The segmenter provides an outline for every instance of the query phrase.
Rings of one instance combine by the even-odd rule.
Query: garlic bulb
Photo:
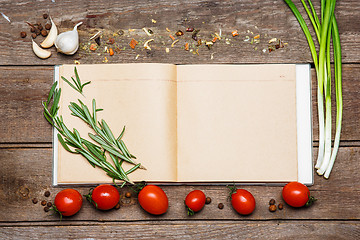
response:
[[[78,49],[79,45],[79,38],[77,30],[77,27],[83,23],[81,22],[77,24],[76,24],[73,30],[62,33],[58,35],[55,41],[55,46],[59,52],[69,55],[73,55]]]
[[[50,30],[46,38],[40,45],[44,48],[51,48],[49,47],[53,46],[58,34],[58,31],[56,26],[51,17],[50,16],[51,26]]]
[[[47,50],[40,48],[32,39],[32,47],[33,51],[37,57],[38,56],[40,58],[45,59],[50,57],[51,56],[51,52]]]

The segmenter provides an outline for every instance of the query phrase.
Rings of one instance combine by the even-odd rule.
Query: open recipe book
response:
[[[105,110],[98,112],[98,120],[104,119],[117,137],[126,125],[125,134],[123,138],[129,150],[147,170],[138,169],[129,175],[131,180],[167,183],[229,183],[236,182],[261,184],[299,181],[309,185],[313,183],[311,110],[310,65],[278,64],[250,65],[181,65],[141,63],[132,64],[76,65],[82,83],[92,81],[83,90],[84,96],[72,89],[60,76],[70,79],[74,74],[74,65],[55,66],[55,77],[62,91],[59,114],[63,116],[65,124],[71,129],[76,128],[85,139],[91,129],[78,118],[71,116],[68,106],[71,101],[75,102],[79,99],[91,107],[92,98],[96,100],[97,107]],[[68,152],[60,145],[54,133],[54,185],[65,184],[82,184],[111,183],[112,179],[101,169],[92,167],[84,157]]]

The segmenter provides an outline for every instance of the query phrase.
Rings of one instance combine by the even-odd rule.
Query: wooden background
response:
[[[53,65],[68,63],[102,63],[107,57],[108,63],[151,62],[186,64],[203,63],[312,63],[307,43],[298,23],[284,2],[280,0],[204,1],[149,1],[143,0],[133,1],[59,1],[47,1],[0,0],[0,11],[10,18],[10,23],[0,15],[0,205],[0,239],[17,239],[82,238],[107,239],[116,237],[134,239],[227,239],[248,238],[271,239],[360,239],[360,163],[360,132],[359,128],[360,110],[360,53],[360,29],[359,20],[360,2],[356,0],[339,0],[336,6],[336,16],[338,20],[343,53],[343,81],[344,111],[341,147],[330,179],[326,180],[319,176],[315,176],[315,184],[309,189],[318,200],[312,208],[294,209],[285,205],[283,211],[268,212],[268,202],[272,197],[281,203],[281,187],[269,186],[245,186],[255,196],[257,203],[256,210],[252,215],[245,217],[237,214],[226,199],[229,190],[223,186],[170,186],[162,187],[169,197],[170,207],[166,214],[158,217],[147,214],[139,206],[135,197],[128,199],[121,195],[121,209],[104,212],[97,211],[85,201],[82,210],[73,217],[65,218],[60,222],[57,216],[44,211],[40,203],[32,204],[32,199],[52,201],[61,188],[51,187],[52,171],[52,134],[50,125],[43,119],[41,101],[45,99],[53,80]],[[42,14],[49,12],[61,32],[71,29],[80,20],[84,24],[79,28],[81,47],[74,56],[64,56],[51,47],[52,55],[48,60],[40,60],[32,52],[29,28],[25,21],[45,23]],[[189,41],[191,49],[194,42],[188,32],[171,48],[172,40],[167,36],[179,30],[185,31],[188,26],[200,29],[199,38],[210,41],[213,33],[221,31],[224,37],[209,50],[203,45],[199,47],[198,55],[184,49],[184,44]],[[212,202],[199,213],[189,218],[185,213],[183,201],[187,193],[194,189],[199,189],[212,198]],[[89,38],[99,30],[103,30],[102,46],[95,52],[88,51]],[[275,37],[286,42],[286,46],[270,53],[266,50],[270,39]],[[149,37],[142,31],[143,27],[149,28],[155,33],[151,51],[144,50],[142,45]],[[318,144],[316,102],[316,94],[313,90],[314,146]],[[253,37],[260,33],[260,44],[245,42],[246,36]],[[122,49],[111,56],[103,50],[105,46]],[[115,35],[115,45],[105,43],[114,33],[125,33],[121,35]],[[139,44],[133,51],[128,44],[133,37]],[[86,194],[89,187],[78,187],[79,193]],[[25,39],[19,37],[22,30],[29,34]],[[232,30],[238,30],[239,36],[231,37]],[[313,70],[313,89],[316,89],[316,78]],[[50,198],[43,197],[46,190],[51,192]],[[221,202],[226,206],[221,210],[216,207]],[[303,14],[300,1],[295,1]],[[314,1],[317,11],[320,1]],[[37,37],[36,42],[41,42],[43,38]]]

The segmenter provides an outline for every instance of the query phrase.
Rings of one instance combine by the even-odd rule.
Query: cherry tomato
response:
[[[151,214],[155,215],[159,215],[163,214],[167,211],[168,207],[168,200],[167,196],[163,190],[159,187],[154,185],[147,185],[140,191],[138,195],[138,199],[139,203],[144,210]]]
[[[293,207],[301,207],[305,205],[309,206],[310,204],[311,206],[312,202],[317,200],[310,196],[310,192],[308,188],[308,187],[301,183],[297,182],[291,182],[284,186],[284,187],[282,191],[282,196],[285,202],[289,205]]]
[[[90,194],[91,198],[91,202],[98,208],[96,209],[104,210],[108,210],[113,208],[118,204],[120,199],[120,195],[118,191],[115,187],[110,185],[104,184],[105,185],[100,185],[95,188]],[[90,195],[87,195],[87,199],[88,197]]]
[[[55,209],[63,216],[71,216],[75,214],[81,209],[83,200],[81,195],[77,190],[71,189],[64,189],[57,194],[54,201]]]
[[[254,210],[256,205],[255,199],[252,194],[248,191],[243,189],[237,189],[231,196],[231,203],[233,207],[236,211],[237,212],[242,215],[247,215],[251,214]]]
[[[194,190],[187,195],[185,199],[185,205],[187,206],[188,210],[188,215],[192,215],[197,212],[198,212],[203,208],[205,204],[206,198],[205,194],[202,191],[198,190]]]

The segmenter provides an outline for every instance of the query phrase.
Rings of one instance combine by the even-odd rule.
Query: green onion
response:
[[[318,170],[318,174],[328,178],[333,167],[339,147],[342,121],[342,111],[343,107],[342,98],[342,81],[341,58],[341,47],[338,29],[336,19],[334,15],[336,0],[321,0],[321,23],[315,11],[311,0],[307,0],[311,10],[311,12],[304,0],[300,0],[312,24],[319,44],[319,50],[317,54],[315,45],[310,32],[302,16],[294,4],[291,0],[284,0],[296,17],[305,35],[308,42],[314,63],[317,75],[318,85],[317,93],[318,103],[319,129],[319,149],[317,161],[315,166]],[[330,64],[331,62],[330,55],[331,35],[334,52],[334,70],[337,112],[336,121],[336,131],[333,151],[331,148],[331,107],[332,103],[331,98],[331,69]],[[324,97],[325,99],[325,116],[324,113]]]

